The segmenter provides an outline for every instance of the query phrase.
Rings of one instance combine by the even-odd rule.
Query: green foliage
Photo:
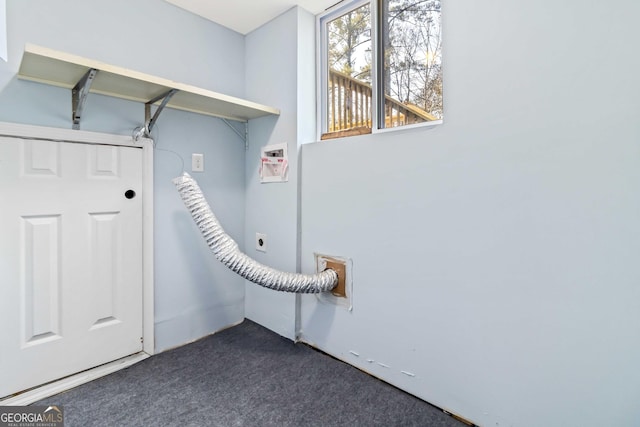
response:
[[[381,77],[385,93],[400,102],[416,106],[437,117],[442,117],[442,65],[441,0],[379,0],[381,4],[382,16],[381,25],[383,49],[384,73]],[[372,66],[371,53],[371,12],[368,4],[350,12],[328,23],[328,63],[330,68],[362,81],[370,83]]]
[[[414,105],[437,117],[442,117],[442,74],[441,49],[442,45],[441,28],[441,0],[384,0],[383,14],[388,36],[385,40],[385,93],[402,102]]]
[[[371,34],[371,15],[369,5],[365,5],[346,14],[328,23],[328,62],[330,68],[361,80],[370,81],[371,60],[370,56]],[[368,62],[366,56],[367,48],[369,52]]]

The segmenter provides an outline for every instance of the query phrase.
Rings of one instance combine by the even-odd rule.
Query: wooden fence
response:
[[[350,129],[361,128],[372,128],[372,87],[366,83],[353,78],[346,74],[331,69],[329,73],[328,96],[328,132],[338,132]],[[387,95],[385,101],[385,128],[429,121],[438,119],[414,105],[401,103]]]

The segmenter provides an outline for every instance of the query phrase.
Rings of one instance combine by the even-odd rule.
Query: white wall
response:
[[[318,303],[314,296],[302,297],[302,339],[411,393],[484,426],[632,426],[640,421],[640,285],[640,167],[640,58],[638,52],[640,3],[620,0],[607,3],[576,1],[511,2],[494,0],[480,1],[444,2],[445,123],[435,128],[362,136],[302,146],[301,247],[302,271],[314,271],[310,256],[314,251],[353,258],[354,312]]]
[[[15,77],[25,43],[31,43],[236,96],[244,96],[244,39],[241,35],[191,14],[160,0],[120,0],[98,1],[66,0],[9,0],[7,6],[9,63],[0,62],[0,120],[65,128],[71,128],[70,91],[30,82],[20,81]],[[155,281],[156,349],[161,350],[181,344],[243,320],[244,281],[215,263],[169,180],[182,171],[178,155],[156,149],[155,162]],[[163,112],[153,133],[158,148],[173,150],[188,162],[192,152],[204,152],[207,171],[196,175],[204,191],[227,230],[243,240],[244,194],[244,145],[235,134],[217,119],[167,109]],[[81,125],[83,130],[129,135],[145,120],[143,104],[89,94]]]

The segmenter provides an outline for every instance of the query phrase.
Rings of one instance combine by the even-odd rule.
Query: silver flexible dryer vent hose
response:
[[[279,291],[301,293],[318,293],[328,291],[335,287],[338,282],[338,275],[335,270],[329,269],[313,275],[282,272],[259,263],[240,251],[236,242],[225,232],[210,208],[195,180],[189,174],[185,173],[173,180],[184,203],[216,258],[233,271],[246,279],[264,287]]]

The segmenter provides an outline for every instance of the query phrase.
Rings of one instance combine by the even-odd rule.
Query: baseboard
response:
[[[146,353],[140,352],[77,374],[49,383],[8,398],[0,400],[0,406],[25,406],[51,396],[55,395],[91,381],[128,367],[145,359],[151,356]]]
[[[236,302],[222,305],[212,302],[206,305],[193,307],[169,318],[156,320],[155,327],[155,354],[193,342],[219,331],[238,324],[244,320],[244,305],[240,299]]]

